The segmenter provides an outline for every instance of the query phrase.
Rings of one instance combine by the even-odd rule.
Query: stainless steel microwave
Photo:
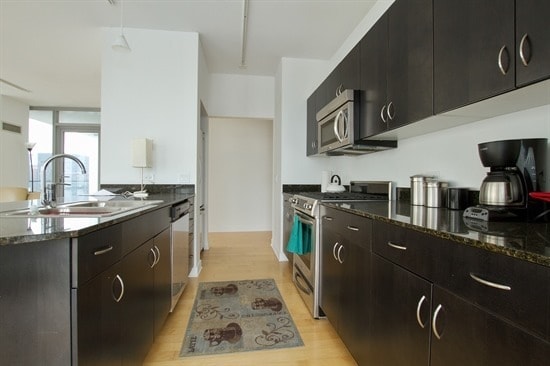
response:
[[[333,155],[354,154],[359,155],[397,147],[397,141],[373,140],[367,140],[363,141],[358,139],[360,124],[360,90],[347,89],[343,91],[325,106],[315,115],[318,123],[318,153],[321,154],[325,153]]]
[[[358,91],[348,89],[344,91],[318,112],[316,116],[318,123],[318,152],[323,153],[351,145],[354,141],[354,121],[358,116],[359,95]]]

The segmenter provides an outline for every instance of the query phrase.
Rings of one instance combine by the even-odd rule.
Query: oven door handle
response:
[[[314,226],[315,226],[315,220],[313,220],[306,216],[296,211],[295,210],[295,214],[298,218],[301,223],[308,224]]]
[[[298,288],[302,291],[308,295],[311,294],[311,291],[308,286],[304,284],[305,280],[302,276],[301,273],[296,271],[294,276],[295,278],[295,283]]]

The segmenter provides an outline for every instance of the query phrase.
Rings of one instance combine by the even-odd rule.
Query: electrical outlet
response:
[[[152,173],[148,174],[147,174],[143,176],[143,180],[148,183],[153,183],[154,181],[154,174]]]

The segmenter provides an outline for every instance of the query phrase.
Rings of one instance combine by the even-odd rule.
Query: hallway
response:
[[[247,232],[243,233],[209,233],[210,250],[204,252],[202,258],[202,271],[198,279],[193,277],[173,313],[169,315],[164,327],[144,363],[149,366],[188,365],[214,366],[239,365],[332,365],[357,365],[330,324],[326,319],[316,320],[312,318],[292,282],[292,273],[288,262],[278,262],[270,246],[271,232]],[[179,352],[195,296],[198,283],[208,281],[220,281],[262,278],[274,278],[304,342],[305,346],[271,351],[262,351],[184,358],[179,358]]]

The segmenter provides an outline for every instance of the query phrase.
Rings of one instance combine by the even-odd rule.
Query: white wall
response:
[[[208,183],[208,226],[210,232],[259,231],[271,231],[272,149],[272,121],[265,119],[233,119],[209,118],[209,147],[208,154],[209,158]]]
[[[207,110],[210,117],[234,117],[272,119],[274,115],[274,78],[262,76],[251,76],[224,74],[210,74],[209,92],[207,100]]]
[[[28,152],[25,145],[27,141],[28,137],[29,106],[14,99],[0,94],[0,186],[10,186],[27,187],[29,176],[29,165]],[[1,127],[1,122],[6,122],[21,127],[21,134],[2,130]]]
[[[198,99],[199,41],[198,34],[125,28],[125,34],[132,50],[128,53],[113,52],[110,45],[120,29],[105,29],[102,50],[102,79],[101,102],[102,108],[101,163],[101,183],[139,183],[141,179],[140,170],[131,166],[132,142],[133,138],[149,138],[153,140],[153,167],[145,170],[145,174],[154,174],[154,184],[196,183],[197,131],[199,116]]]

